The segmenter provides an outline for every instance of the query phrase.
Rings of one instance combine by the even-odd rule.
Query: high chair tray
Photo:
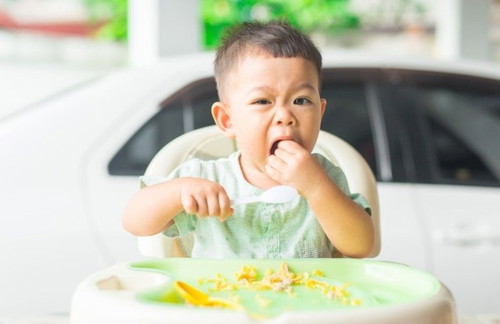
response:
[[[80,302],[91,287],[94,297],[107,304],[107,313],[115,309],[116,323],[162,323],[168,316],[168,323],[212,322],[251,323],[256,321],[268,323],[303,323],[308,320],[317,323],[336,321],[355,323],[371,323],[379,321],[386,323],[414,323],[431,322],[454,323],[456,319],[453,299],[446,287],[430,274],[401,264],[371,260],[347,259],[304,259],[264,260],[248,259],[214,260],[179,258],[147,260],[118,265],[113,269],[87,279],[75,292],[71,317],[71,324],[85,323],[77,318],[83,316],[87,322],[100,323],[97,317],[102,307]],[[181,280],[211,296],[233,301],[241,305],[243,310],[236,310],[208,307],[199,307],[186,303],[173,286],[176,280]],[[114,323],[112,315],[106,314],[106,323]],[[280,283],[285,285],[276,287],[268,284],[273,282]]]

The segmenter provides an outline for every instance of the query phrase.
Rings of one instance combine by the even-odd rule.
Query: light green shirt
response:
[[[199,258],[270,258],[274,259],[291,258],[310,258],[331,257],[334,249],[321,227],[305,199],[300,196],[290,202],[282,204],[254,203],[234,206],[235,211],[233,215],[224,222],[220,222],[216,217],[200,217],[182,212],[174,217],[174,224],[163,233],[170,237],[179,237],[194,232],[194,243],[191,256]],[[141,176],[141,186],[154,184],[180,177],[193,177],[204,178],[219,183],[224,187],[230,198],[253,196],[260,194],[264,191],[249,184],[244,178],[239,163],[239,152],[235,152],[226,158],[206,161],[195,159],[190,160],[182,164],[167,177]],[[313,154],[325,169],[330,177],[340,189],[360,206],[370,212],[369,206],[365,198],[359,194],[351,194],[344,174],[341,169],[329,162],[323,155]]]

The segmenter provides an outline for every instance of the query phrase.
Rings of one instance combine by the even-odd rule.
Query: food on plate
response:
[[[229,278],[219,273],[209,278],[199,278],[197,282],[200,289],[205,290],[208,294],[229,300],[240,305],[245,309],[253,309],[252,313],[264,311],[268,309],[275,313],[277,308],[285,307],[291,310],[294,304],[286,301],[300,301],[302,297],[314,306],[327,303],[341,305],[346,307],[363,305],[363,299],[355,296],[351,293],[350,284],[346,283],[333,282],[333,278],[327,278],[321,269],[296,273],[290,269],[287,263],[281,263],[279,269],[267,269],[260,273],[257,268],[251,265],[244,265],[234,273],[234,278]]]

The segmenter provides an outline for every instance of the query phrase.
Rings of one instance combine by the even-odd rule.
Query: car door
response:
[[[401,263],[422,269],[428,269],[428,253],[424,229],[419,214],[415,199],[415,188],[407,182],[406,171],[409,159],[408,154],[398,139],[402,136],[387,132],[386,119],[391,116],[384,116],[383,105],[394,100],[391,92],[387,90],[387,81],[383,80],[382,70],[375,68],[333,68],[324,70],[322,95],[327,101],[327,107],[323,118],[322,129],[337,135],[348,142],[361,153],[371,167],[377,179],[380,204],[381,251],[377,259]]]
[[[414,165],[413,181],[417,183],[415,192],[421,219],[426,228],[426,236],[430,245],[430,270],[449,287],[456,298],[459,313],[495,313],[500,309],[500,300],[498,292],[500,285],[500,262],[496,261],[500,258],[500,214],[498,206],[500,199],[500,95],[500,81],[482,78],[442,73],[428,73],[412,71],[390,71],[391,79],[399,80],[393,89],[402,104],[391,109],[399,110],[400,121],[408,131],[410,136],[408,143],[412,150]]]

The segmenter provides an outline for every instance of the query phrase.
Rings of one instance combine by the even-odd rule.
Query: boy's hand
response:
[[[269,156],[266,168],[267,174],[274,180],[283,185],[289,185],[297,189],[299,193],[307,198],[310,195],[315,193],[321,182],[328,177],[319,162],[313,157],[311,153],[306,150],[296,142],[287,140],[279,142],[278,146],[273,155]]]
[[[224,221],[234,213],[234,211],[230,205],[230,200],[224,188],[219,184],[208,180],[196,178],[186,178],[182,185],[181,192],[181,203],[185,211],[191,214],[195,214],[201,217],[213,216],[218,217],[220,221]]]

